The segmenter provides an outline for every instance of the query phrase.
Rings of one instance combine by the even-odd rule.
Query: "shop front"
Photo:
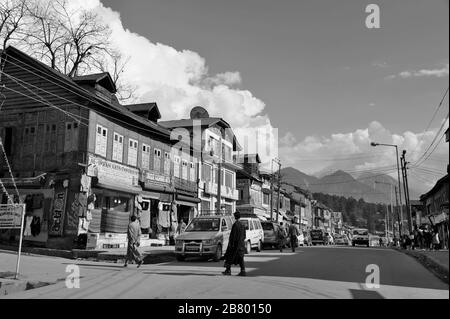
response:
[[[141,224],[141,228],[144,238],[148,236],[149,240],[157,240],[159,244],[168,245],[172,230],[172,220],[176,220],[176,209],[173,204],[174,196],[174,190],[170,176],[153,171],[147,170],[142,170],[140,176],[140,180],[143,190],[138,198],[137,204],[140,212],[139,217]]]
[[[175,178],[174,181],[175,189],[176,193],[175,198],[175,202],[177,210],[177,217],[176,222],[178,227],[182,220],[187,225],[192,219],[198,215],[198,206],[201,201],[198,197],[198,191],[197,184],[194,182],[184,180],[179,178]]]
[[[142,188],[138,185],[139,177],[139,172],[137,169],[113,162],[91,155],[90,154],[86,176],[91,180],[90,188],[87,193],[87,209],[86,218],[80,218],[80,223],[83,222],[84,226],[80,228],[79,233],[87,227],[87,241],[86,248],[93,249],[125,248],[127,244],[127,230],[131,215],[135,212],[135,200],[138,195],[142,193]]]

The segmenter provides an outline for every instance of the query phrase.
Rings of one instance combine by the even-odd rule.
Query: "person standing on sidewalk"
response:
[[[236,220],[232,227],[230,235],[229,240],[228,246],[225,255],[225,261],[224,265],[226,269],[222,274],[225,275],[231,275],[231,265],[240,265],[241,272],[237,276],[246,276],[245,264],[244,262],[245,246],[246,230],[244,225],[240,221],[240,213],[241,212],[237,211],[233,214]]]
[[[278,229],[277,236],[278,241],[278,245],[280,252],[283,252],[283,247],[284,247],[287,235],[287,232],[282,222],[280,222],[280,225]]]
[[[127,254],[125,262],[124,267],[127,267],[129,261],[133,261],[137,263],[137,269],[143,264],[143,259],[138,249],[140,245],[140,239],[141,233],[140,224],[135,215],[131,216],[131,221],[128,226],[128,230],[127,234],[128,240]]]
[[[433,234],[432,242],[433,246],[434,251],[435,250],[439,250],[440,248],[440,242],[439,233],[436,229]]]
[[[290,239],[290,243],[292,251],[293,252],[295,252],[296,247],[298,244],[298,237],[300,234],[300,232],[297,223],[297,219],[295,219],[293,223],[289,226],[288,234]]]

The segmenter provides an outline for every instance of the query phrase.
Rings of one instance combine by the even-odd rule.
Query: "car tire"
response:
[[[220,261],[220,260],[222,256],[222,245],[220,244],[218,244],[215,255],[214,256],[213,261],[216,262]]]
[[[177,261],[185,261],[186,257],[181,255],[177,255],[176,257]]]
[[[251,242],[249,241],[246,242],[245,252],[246,254],[250,254],[251,252]]]
[[[262,248],[262,244],[260,240],[258,243],[258,245],[256,249],[257,252],[261,252]]]

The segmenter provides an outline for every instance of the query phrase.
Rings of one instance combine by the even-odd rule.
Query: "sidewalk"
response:
[[[121,262],[126,257],[126,248],[125,248],[94,250],[77,249],[69,250],[63,250],[46,248],[32,247],[22,247],[22,255],[40,255],[65,258],[70,259],[88,259],[94,261],[110,261]],[[142,247],[138,250],[144,255],[145,263],[158,263],[175,260],[174,246],[149,246],[147,247]],[[13,252],[17,252],[18,248],[17,246],[0,245],[0,251],[3,250]]]
[[[397,248],[393,248],[404,253],[416,259],[417,260],[440,279],[448,284],[449,282],[449,251],[447,250],[432,251],[416,249],[417,250],[406,250]]]

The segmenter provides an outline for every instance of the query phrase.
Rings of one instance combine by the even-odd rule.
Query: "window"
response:
[[[164,162],[164,172],[166,175],[170,175],[170,168],[171,164],[170,159],[170,153],[166,152],[165,151]]]
[[[195,168],[194,163],[192,162],[190,162],[190,181],[194,182],[196,181]]]
[[[180,178],[180,166],[181,158],[179,156],[175,156],[174,159],[174,177]]]
[[[188,162],[186,160],[182,160],[182,179],[187,180],[188,178]]]
[[[23,146],[24,154],[33,154],[34,152],[35,139],[36,135],[36,131],[35,127],[25,127],[24,129],[23,142]]]
[[[263,203],[264,205],[268,205],[269,203],[269,194],[265,194],[264,192],[263,197]]]
[[[76,122],[66,122],[65,140],[64,143],[64,152],[67,152],[74,151],[78,150],[78,135],[79,137],[78,123]],[[47,127],[47,130],[49,130],[49,127]]]
[[[113,148],[113,152],[112,159],[116,161],[121,162],[123,161],[123,136],[115,132],[114,131]]]
[[[146,144],[143,144],[142,147],[142,168],[145,169],[149,169],[150,167],[150,146]]]
[[[12,155],[13,135],[13,128],[11,127],[5,127],[3,131],[2,129],[1,135],[3,143],[6,156],[8,156]]]
[[[95,146],[95,153],[102,156],[106,157],[107,143],[107,128],[104,127],[100,125],[97,125],[96,137]],[[56,125],[52,125],[52,131],[56,129]]]
[[[137,155],[138,145],[138,141],[130,138],[129,140],[128,157],[128,162],[127,160],[128,165],[135,166],[137,166]]]
[[[201,203],[201,210],[204,211],[209,211],[210,209],[210,202],[208,201],[202,200]]]
[[[156,171],[160,171],[161,169],[161,150],[155,148],[154,151],[154,165],[153,169]]]
[[[202,175],[201,177],[203,181],[208,182],[212,181],[212,169],[211,165],[210,165],[203,163],[202,166]]]
[[[233,174],[231,172],[227,171],[225,173],[225,186],[231,188],[233,188]]]

